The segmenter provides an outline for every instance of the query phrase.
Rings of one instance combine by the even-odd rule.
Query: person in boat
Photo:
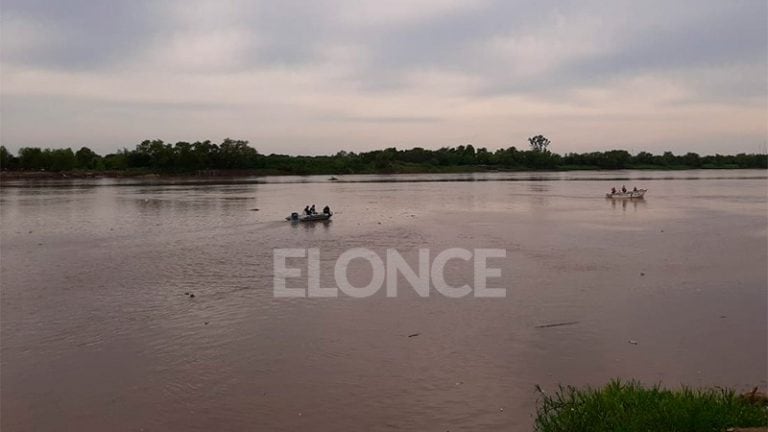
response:
[[[315,207],[315,204],[312,204],[311,208],[310,206],[310,214],[317,214]]]
[[[307,206],[305,206],[304,212],[306,215],[310,215],[311,213],[310,208],[307,204]]]
[[[330,209],[328,205],[326,205],[323,209],[323,213],[326,215],[330,215],[331,213]]]
[[[627,191],[626,187],[624,186],[626,185],[622,185],[622,193],[626,193]]]
[[[611,192],[611,194],[616,194],[616,192],[617,192],[615,187],[612,187]]]
[[[633,192],[638,192],[638,190],[636,186],[633,188]]]

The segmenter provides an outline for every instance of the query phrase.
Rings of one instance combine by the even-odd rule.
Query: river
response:
[[[667,172],[643,171],[356,176],[277,177],[226,179],[105,179],[3,182],[0,192],[0,427],[5,431],[405,430],[424,431],[531,430],[539,387],[551,392],[558,385],[600,385],[615,377],[671,386],[729,386],[741,391],[766,385],[768,178],[764,170]],[[276,248],[318,248],[322,284],[333,286],[335,261],[346,249],[366,247],[384,258],[390,248],[416,269],[419,248],[428,248],[431,257],[451,248],[506,250],[506,258],[488,260],[501,274],[488,283],[505,291],[505,298],[449,297],[433,290],[424,298],[400,278],[396,297],[387,297],[383,289],[370,297],[276,298],[273,289]],[[328,203],[335,213],[331,223],[291,224],[283,218],[313,202],[319,209]],[[445,280],[453,286],[474,282],[472,265],[454,259],[445,266]],[[646,200],[618,202],[605,199],[606,190],[623,185],[649,188]],[[371,266],[358,259],[348,268],[350,282],[362,286],[371,280]],[[293,287],[307,287],[307,260],[288,260],[303,275],[288,282]]]

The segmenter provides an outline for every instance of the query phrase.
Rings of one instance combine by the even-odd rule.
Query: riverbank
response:
[[[768,401],[764,393],[755,391],[739,395],[733,390],[717,388],[709,389],[690,389],[668,390],[657,386],[647,387],[635,381],[624,382],[615,380],[600,389],[563,387],[551,394],[539,389],[542,395],[537,409],[536,430],[540,432],[593,431],[623,431],[628,432],[665,431],[734,431],[738,428],[759,428],[750,430],[764,430],[768,425]]]
[[[526,167],[510,168],[501,168],[478,165],[474,166],[450,166],[446,167],[405,165],[381,170],[363,170],[359,172],[314,171],[308,172],[297,172],[289,170],[271,169],[248,169],[181,171],[127,170],[105,170],[101,171],[89,170],[54,171],[17,170],[11,171],[6,170],[0,171],[0,180],[47,179],[111,178],[198,178],[272,176],[301,175],[329,175],[333,176],[367,174],[440,174],[463,173],[516,172],[558,172],[581,171],[617,171],[617,169],[604,169],[594,166],[563,166],[547,169],[535,169]],[[682,171],[695,170],[758,169],[760,168],[742,168],[730,165],[697,167],[685,166],[669,166],[643,165],[621,169],[621,171]]]

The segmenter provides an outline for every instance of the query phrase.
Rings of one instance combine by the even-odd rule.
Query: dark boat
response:
[[[606,194],[606,198],[613,199],[643,199],[647,189],[639,189],[635,190],[629,191],[624,192],[620,191],[608,193]]]
[[[290,216],[285,219],[292,222],[307,222],[324,221],[328,220],[332,217],[333,213],[319,213],[308,215],[305,214],[301,215],[297,212],[293,212]]]

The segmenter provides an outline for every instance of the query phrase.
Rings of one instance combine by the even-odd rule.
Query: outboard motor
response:
[[[290,217],[291,221],[298,221],[299,219],[299,214],[297,212],[293,212]]]

